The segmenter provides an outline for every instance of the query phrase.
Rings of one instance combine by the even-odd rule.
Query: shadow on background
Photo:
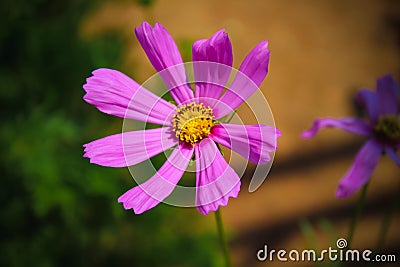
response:
[[[349,100],[359,86],[372,85],[375,79],[389,71],[399,76],[400,34],[399,5],[394,1],[369,2],[355,1],[339,5],[334,1],[319,2],[315,1],[249,1],[194,2],[127,0],[103,2],[97,0],[49,1],[45,0],[19,1],[6,0],[0,3],[1,28],[0,32],[1,130],[0,135],[1,161],[0,266],[220,266],[222,261],[215,234],[212,216],[203,217],[194,209],[183,209],[160,205],[143,215],[135,216],[117,203],[117,197],[134,185],[127,169],[113,169],[91,165],[82,156],[85,143],[120,131],[122,120],[102,114],[82,100],[82,86],[92,70],[102,67],[124,70],[139,81],[143,81],[154,72],[133,36],[133,26],[138,26],[143,20],[158,21],[165,25],[176,39],[186,61],[191,59],[191,45],[194,40],[207,37],[224,26],[232,38],[236,67],[249,49],[264,38],[271,38],[271,72],[261,89],[268,88],[267,98],[275,115],[277,125],[283,133],[271,175],[260,189],[252,194],[246,192],[253,165],[247,171],[239,198],[232,200],[223,211],[225,222],[230,233],[234,261],[236,266],[265,266],[256,260],[256,252],[266,243],[275,248],[300,248],[312,245],[322,248],[346,234],[357,196],[341,201],[333,199],[337,182],[351,163],[362,141],[345,135],[323,132],[313,140],[304,141],[299,138],[301,130],[307,128],[315,116],[349,116],[357,113]],[[355,241],[356,247],[374,246],[385,211],[397,194],[399,172],[393,163],[383,159],[382,167],[376,170]],[[397,209],[383,251],[396,253],[400,261],[399,216]],[[363,36],[369,36],[371,30],[371,38],[364,42]],[[328,36],[338,41],[334,46]],[[352,12],[361,12],[357,18]]]

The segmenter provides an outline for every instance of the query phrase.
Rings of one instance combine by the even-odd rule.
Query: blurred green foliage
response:
[[[195,210],[185,210],[161,205],[142,215],[136,216],[130,211],[125,211],[117,201],[118,196],[134,185],[126,168],[114,169],[90,165],[88,160],[82,157],[84,143],[119,131],[123,120],[102,114],[82,100],[83,93],[82,86],[92,70],[101,67],[117,68],[121,62],[122,40],[117,33],[99,37],[90,41],[85,41],[78,35],[81,19],[99,2],[83,0],[61,0],[57,1],[43,0],[5,0],[0,2],[0,15],[2,22],[0,33],[1,128],[0,137],[1,158],[0,171],[1,175],[0,252],[0,266],[123,266],[214,266],[216,239],[212,232],[203,231],[196,226],[201,215]],[[140,1],[148,5],[152,1]]]

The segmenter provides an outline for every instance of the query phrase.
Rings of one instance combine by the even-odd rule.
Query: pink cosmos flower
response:
[[[165,199],[171,193],[183,174],[193,156],[196,160],[196,194],[195,205],[202,214],[207,214],[227,204],[229,197],[237,197],[240,187],[240,178],[224,159],[219,150],[216,142],[231,149],[253,162],[259,164],[268,163],[271,159],[269,153],[277,149],[276,140],[280,133],[275,127],[264,125],[240,125],[219,123],[217,120],[229,114],[256,91],[268,72],[269,53],[267,40],[259,43],[246,57],[240,67],[238,74],[229,88],[224,93],[224,85],[228,80],[233,59],[232,46],[227,34],[222,30],[215,33],[211,38],[197,41],[193,45],[194,76],[204,82],[196,82],[194,90],[186,83],[187,79],[181,56],[173,39],[164,27],[158,23],[153,27],[145,21],[141,26],[136,28],[135,33],[150,61],[161,76],[176,104],[172,104],[153,94],[119,71],[104,68],[96,70],[83,87],[86,92],[84,100],[98,108],[102,112],[116,116],[161,125],[160,128],[115,134],[86,144],[84,157],[90,158],[91,163],[112,167],[123,167],[137,164],[170,148],[174,148],[167,160],[154,176],[120,196],[118,201],[123,203],[125,209],[133,209],[136,214],[149,210]],[[215,63],[226,68],[219,68],[214,65],[194,64],[203,61]]]
[[[356,156],[353,164],[340,182],[336,194],[337,197],[341,198],[350,196],[357,190],[367,183],[371,175],[377,164],[382,153],[386,153],[400,168],[400,159],[396,153],[400,146],[400,129],[399,90],[397,82],[389,74],[377,80],[377,88],[376,92],[368,90],[360,90],[356,96],[356,100],[364,107],[368,115],[369,121],[357,118],[342,118],[337,120],[330,118],[317,119],[311,128],[302,134],[302,138],[309,138],[313,136],[323,127],[333,127],[340,128],[348,132],[367,137],[368,139]]]

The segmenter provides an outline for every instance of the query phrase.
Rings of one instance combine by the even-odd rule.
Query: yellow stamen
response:
[[[211,128],[216,124],[213,120],[214,116],[210,107],[206,107],[202,104],[190,103],[191,104],[186,104],[179,107],[173,117],[172,123],[176,136],[179,140],[187,143],[193,145],[206,137],[210,134]]]

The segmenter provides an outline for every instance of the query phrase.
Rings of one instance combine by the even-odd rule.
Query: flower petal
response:
[[[327,118],[321,118],[314,121],[313,126],[308,130],[303,132],[302,135],[303,138],[310,138],[314,136],[320,129],[326,127],[330,127],[339,128],[348,132],[364,136],[369,136],[371,133],[371,128],[364,120],[355,118],[343,118],[339,119]]]
[[[360,188],[367,183],[380,158],[382,150],[382,146],[378,142],[374,140],[368,140],[357,154],[354,162],[344,177],[340,182],[336,193],[336,197],[341,198],[349,197],[356,191]]]
[[[155,175],[145,182],[131,189],[118,198],[118,202],[123,204],[125,209],[133,209],[136,214],[139,214],[152,208],[157,205],[167,197],[173,190],[185,171],[192,156],[193,152],[193,146],[179,145],[171,154],[164,164]]]
[[[394,148],[390,146],[386,146],[385,149],[385,151],[390,158],[400,167],[400,158],[396,153],[395,149]]]
[[[208,138],[206,138],[197,145],[195,146],[196,164],[196,207],[202,214],[206,215],[211,211],[216,211],[221,206],[226,206],[228,201],[229,197],[237,197],[240,189],[240,179],[233,169],[230,167],[222,156],[214,142]]]
[[[90,158],[90,162],[93,163],[104,166],[113,167],[124,167],[134,165],[152,157],[170,148],[177,144],[177,140],[173,133],[169,127],[155,129],[127,132],[120,134],[111,135],[84,145],[85,149],[84,157]]]
[[[164,125],[169,125],[170,121],[166,121],[167,115],[172,113],[176,108],[171,104],[142,87],[126,75],[118,71],[104,68],[93,71],[93,76],[89,77],[86,83],[83,87],[86,92],[84,99],[88,103],[93,105],[101,111],[105,113],[123,118],[127,118],[147,122]]]
[[[392,114],[397,114],[399,110],[399,88],[398,84],[391,75],[387,75],[377,80],[377,95],[378,101],[379,115]]]
[[[271,160],[269,153],[275,151],[277,147],[277,139],[281,134],[277,128],[265,125],[249,125],[227,124],[218,124],[213,127],[209,137],[216,142],[233,150],[252,162],[258,164],[265,164]]]
[[[195,98],[205,98],[218,99],[220,96],[230,76],[233,59],[232,46],[228,35],[224,30],[220,30],[213,35],[210,39],[197,40],[192,46],[194,77],[196,82],[195,87]],[[213,103],[207,103],[207,99],[203,99],[202,102],[208,106],[212,106]]]
[[[230,87],[220,99],[221,103],[217,103],[214,108],[214,114],[217,119],[222,117],[230,113],[255,92],[261,84],[268,72],[268,68],[270,53],[268,46],[268,41],[263,41],[256,46],[246,57],[241,65],[237,74]],[[227,108],[228,105],[231,108]]]
[[[148,22],[144,22],[140,27],[135,28],[135,32],[138,39],[149,59],[155,68],[160,74],[177,104],[179,105],[192,99],[193,97],[193,91],[187,84],[185,70],[180,53],[173,39],[166,29],[161,24],[157,23],[155,24],[154,29]]]
[[[356,96],[356,101],[357,101],[365,108],[369,118],[372,123],[375,124],[378,120],[378,101],[376,93],[370,90],[363,89],[359,91],[358,92]]]

